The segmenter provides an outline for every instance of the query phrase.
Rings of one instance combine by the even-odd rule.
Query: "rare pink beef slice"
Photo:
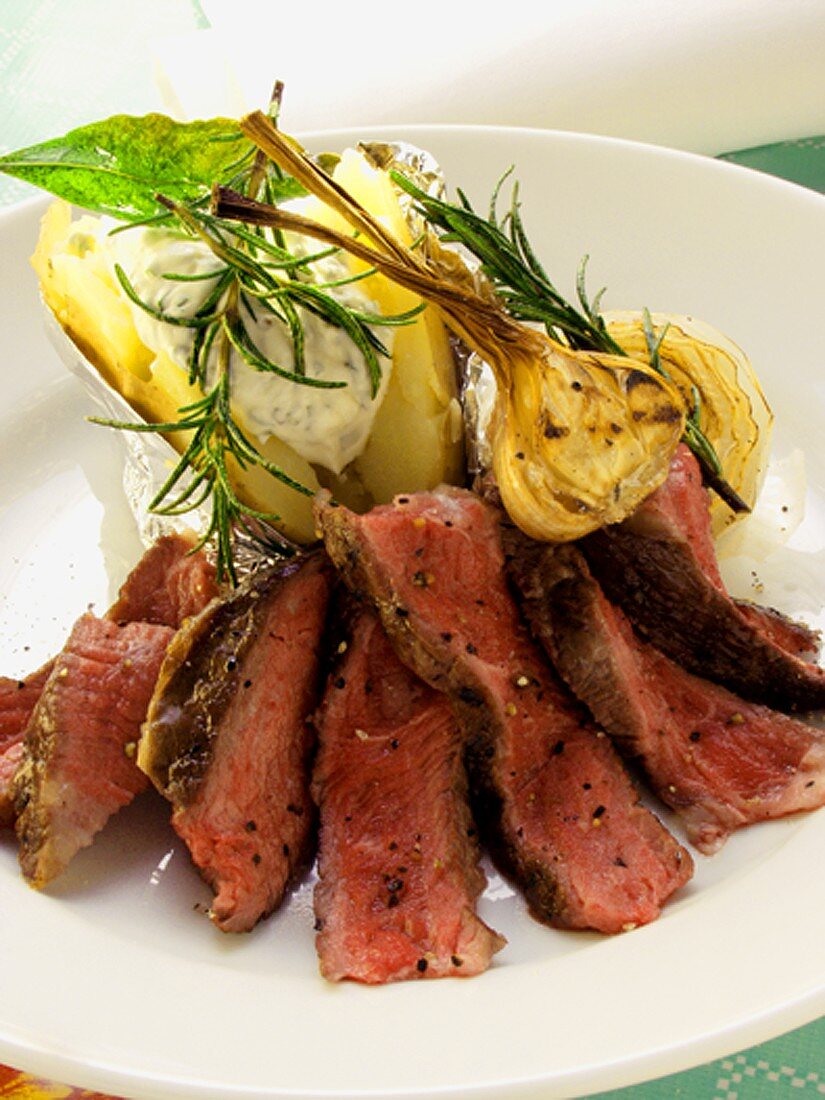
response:
[[[559,682],[523,623],[505,579],[497,512],[471,493],[453,489],[403,496],[360,517],[343,508],[320,503],[316,515],[330,554],[353,589],[370,595],[401,658],[428,683],[449,695],[463,730],[476,818],[497,864],[518,883],[536,917],[559,926],[615,932],[656,919],[665,900],[692,876],[691,856],[642,804],[606,734],[592,726]]]
[[[692,675],[637,636],[621,611],[608,602],[576,546],[538,544],[511,530],[505,537],[511,574],[521,592],[526,616],[567,683],[628,756],[638,759],[657,795],[683,819],[691,842],[706,855],[718,850],[733,830],[755,822],[822,806],[825,801],[825,741],[822,731],[762,705],[745,702],[721,686]]]
[[[147,549],[120,589],[117,599],[105,616],[116,621],[143,621],[177,628],[189,617],[198,613],[219,593],[215,569],[202,550],[195,550],[195,536],[171,534],[159,538]]]
[[[487,969],[493,955],[505,942],[476,915],[475,903],[485,884],[467,798],[461,735],[447,697],[429,687],[400,662],[374,611],[352,605],[340,618],[336,639],[340,656],[330,674],[323,702],[315,721],[319,739],[312,789],[320,810],[319,881],[315,889],[317,945],[322,975],[331,980],[351,979],[372,984],[408,979],[475,975]]]
[[[30,884],[40,889],[63,871],[78,850],[88,845],[113,813],[131,801],[146,785],[146,779],[134,763],[135,748],[160,666],[173,631],[166,626],[138,623],[118,624],[87,613],[77,621],[61,654],[57,657],[28,722],[23,756],[12,783],[21,868]]]
[[[0,677],[0,827],[13,825],[14,815],[11,783],[23,754],[23,742],[28,721],[51,671],[53,662],[49,662],[23,679]]]
[[[309,789],[312,731],[307,718],[317,705],[320,688],[320,648],[333,572],[324,554],[314,553],[286,563],[260,569],[226,598],[212,602],[177,633],[159,677],[140,745],[139,764],[173,805],[172,825],[187,845],[194,863],[216,894],[209,914],[222,931],[247,931],[279,905],[289,885],[311,857],[315,817]]]
[[[718,572],[711,535],[707,493],[702,485],[698,464],[686,446],[679,446],[667,481],[649,496],[629,519],[589,535],[581,544],[589,564],[611,602],[620,606],[637,628],[660,650],[694,673],[724,685],[745,698],[783,710],[811,710],[825,707],[825,669],[803,658],[817,644],[814,634],[806,628],[753,605],[738,605],[725,590]]]

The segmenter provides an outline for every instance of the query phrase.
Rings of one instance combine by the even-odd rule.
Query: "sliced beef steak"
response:
[[[196,539],[179,534],[160,537],[143,555],[120,589],[117,600],[107,613],[106,617],[118,621],[141,621],[165,625],[177,628],[189,617],[200,612],[219,592],[214,568],[202,551],[194,549]]]
[[[700,468],[688,446],[682,445],[677,450],[666,482],[648,503],[648,507],[659,514],[663,524],[689,544],[695,566],[704,576],[708,583],[727,596],[716,555],[711,526],[708,494],[703,485]],[[735,604],[744,618],[771,643],[799,658],[815,658],[819,650],[820,639],[818,633],[803,623],[794,620],[771,608],[762,607],[752,601],[736,600]]]
[[[28,722],[23,758],[13,782],[21,867],[27,880],[39,889],[64,870],[77,851],[88,844],[114,812],[129,802],[147,783],[134,762],[135,747],[164,653],[173,632],[166,626],[130,622],[124,626],[86,613],[74,626],[63,652],[57,657]]]
[[[331,673],[316,721],[319,739],[312,789],[320,810],[319,881],[314,892],[321,974],[332,980],[351,979],[373,984],[405,979],[476,975],[488,968],[493,954],[506,942],[475,915],[475,903],[485,884],[468,803],[461,734],[446,696],[430,688],[400,662],[374,611],[350,606],[339,631],[342,654]]]
[[[656,793],[684,819],[690,841],[706,855],[718,849],[732,831],[747,824],[821,806],[825,801],[825,736],[821,731],[765,706],[745,702],[722,687],[691,674],[636,636],[622,612],[607,601],[577,547],[540,545],[511,530],[505,537],[511,574],[522,594],[523,606],[536,636],[542,641],[568,685],[629,756],[639,759]]]
[[[36,703],[51,673],[54,662],[50,660],[38,670],[20,680],[0,676],[0,754],[19,740],[20,734],[24,731]]]
[[[743,697],[784,710],[811,710],[825,707],[825,669],[799,658],[805,650],[804,629],[795,638],[751,605],[743,609],[724,591],[713,554],[706,495],[695,459],[683,444],[678,450],[669,477],[628,520],[592,534],[581,542],[591,568],[611,601],[621,606],[630,619],[662,652],[695,673],[725,685]]]
[[[287,564],[260,570],[226,599],[214,601],[176,634],[159,677],[139,750],[139,764],[174,807],[172,824],[187,845],[194,862],[216,894],[211,910],[212,921],[223,931],[247,931],[279,904],[290,881],[309,859],[313,842],[314,813],[309,791],[309,756],[313,740],[307,717],[318,702],[321,637],[333,574],[325,555],[317,553]]]
[[[45,666],[21,680],[0,677],[0,827],[13,824],[14,815],[11,785],[14,774],[23,754],[23,742],[28,721],[51,671],[53,662],[49,661]]]
[[[218,592],[214,569],[202,551],[194,551],[194,536],[173,535],[161,537],[143,555],[122,586],[117,600],[104,617],[117,623],[140,621],[177,628],[185,619],[201,610]],[[14,815],[11,785],[14,774],[25,752],[23,744],[27,723],[52,668],[53,660],[21,681],[0,677],[0,826],[12,824]]]
[[[428,683],[449,695],[463,729],[477,817],[487,843],[501,868],[516,880],[538,918],[563,927],[592,928],[610,933],[655,919],[664,900],[692,875],[691,857],[641,803],[607,737],[592,726],[558,681],[524,625],[506,583],[496,512],[470,492],[446,489],[397,499],[360,517],[340,507],[319,504],[317,519],[331,556],[354,590],[370,595],[401,658]]]

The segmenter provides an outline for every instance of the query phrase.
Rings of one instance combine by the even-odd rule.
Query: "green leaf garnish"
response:
[[[235,580],[233,549],[236,529],[289,552],[290,542],[271,529],[279,517],[250,508],[239,499],[231,484],[227,463],[260,467],[276,480],[305,495],[311,492],[266,458],[242,430],[233,413],[231,356],[238,356],[255,370],[278,376],[304,389],[331,390],[346,388],[347,382],[321,379],[307,373],[304,357],[306,314],[341,329],[363,355],[373,398],[378,394],[387,349],[370,326],[409,324],[417,310],[385,318],[351,308],[335,294],[336,288],[366,277],[370,272],[348,275],[328,284],[319,278],[312,264],[337,252],[336,247],[311,250],[290,247],[279,230],[252,229],[214,217],[208,210],[213,186],[226,186],[276,205],[307,193],[303,186],[260,153],[234,120],[220,118],[182,124],[158,113],[141,116],[119,115],[75,129],[64,135],[0,157],[0,171],[39,187],[92,213],[109,216],[121,222],[112,233],[157,227],[206,245],[217,259],[213,271],[191,274],[172,269],[161,276],[171,283],[212,283],[198,310],[192,315],[171,314],[159,304],[143,300],[120,264],[113,271],[125,297],[158,321],[191,331],[191,346],[186,365],[189,383],[199,389],[203,397],[180,410],[169,424],[95,420],[121,430],[162,433],[190,432],[191,439],[149,507],[158,514],[178,515],[210,502],[212,518],[202,540],[216,542],[218,575]],[[281,365],[266,357],[255,343],[252,326],[262,311],[275,315],[288,329],[293,347],[293,362]],[[270,119],[277,120],[282,88],[276,85],[270,106]]]
[[[0,157],[0,171],[34,185],[87,210],[132,223],[169,214],[155,197],[159,191],[177,202],[188,203],[205,199],[216,182],[241,186],[252,170],[255,154],[254,146],[243,136],[236,121],[222,118],[181,123],[157,113],[143,116],[119,115],[71,130],[67,134]],[[268,182],[276,201],[306,193],[292,178],[282,177]]]

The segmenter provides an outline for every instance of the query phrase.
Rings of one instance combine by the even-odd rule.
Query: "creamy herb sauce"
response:
[[[338,473],[363,451],[385,392],[392,360],[381,356],[382,380],[377,397],[371,398],[369,373],[363,356],[343,330],[298,307],[305,331],[305,366],[308,377],[348,383],[345,388],[330,390],[303,386],[250,366],[232,348],[230,372],[233,409],[247,430],[263,444],[271,435],[285,442],[308,461]],[[180,281],[165,279],[164,274],[198,275],[218,270],[222,265],[206,244],[156,229],[135,228],[107,237],[110,260],[122,267],[141,300],[170,316],[193,317],[214,288],[214,280]],[[156,354],[164,353],[185,372],[193,340],[192,329],[158,320],[138,306],[131,304],[134,322],[141,341]],[[252,320],[247,313],[245,321],[250,337],[265,358],[290,371],[294,369],[293,347],[287,326],[259,305]],[[376,315],[381,309],[356,284],[328,289],[329,293],[348,307]],[[311,276],[320,283],[342,279],[351,275],[345,259],[338,254],[313,263]],[[375,329],[385,348],[392,350],[392,328]],[[296,253],[303,242],[290,242]]]

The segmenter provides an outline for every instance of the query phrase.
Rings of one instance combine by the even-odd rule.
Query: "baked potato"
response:
[[[364,510],[397,494],[432,487],[441,482],[459,480],[463,467],[463,436],[454,364],[446,329],[433,310],[427,308],[410,323],[394,329],[391,373],[364,450],[339,474],[309,462],[278,437],[257,438],[237,408],[232,411],[263,456],[313,492],[326,487],[349,506]],[[32,262],[39,278],[43,299],[71,340],[111,386],[121,394],[141,419],[153,423],[175,422],[179,409],[200,397],[181,368],[166,353],[155,354],[140,340],[131,304],[115,276],[105,246],[105,230],[99,218],[86,214],[74,219],[69,204],[58,200],[47,209]],[[239,499],[257,510],[278,516],[277,526],[291,539],[306,543],[315,539],[311,499],[285,485],[257,466],[240,467],[230,460],[230,474]],[[335,171],[336,179],[407,244],[411,236],[392,184],[385,173],[371,166],[361,154],[351,149],[342,156]],[[420,303],[416,296],[374,273],[362,284],[384,315],[403,313]],[[305,212],[321,222],[334,216],[310,197],[304,201]],[[179,452],[185,447],[189,433],[177,432],[166,437]]]

